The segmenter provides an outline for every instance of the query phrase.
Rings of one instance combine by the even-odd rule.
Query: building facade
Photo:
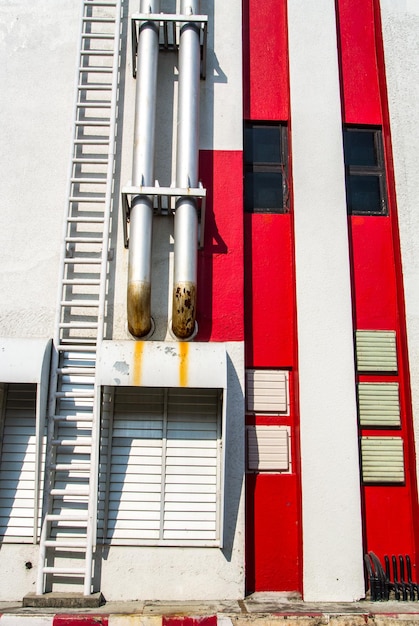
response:
[[[8,0],[0,7],[4,149],[1,159],[0,388],[0,557],[2,601],[52,591],[102,592],[106,599],[236,599],[258,590],[296,593],[308,601],[352,601],[366,596],[363,553],[410,555],[416,573],[418,538],[417,444],[419,405],[419,221],[415,216],[418,158],[419,11],[414,0],[263,0],[201,0],[61,0],[59,10],[51,0]]]

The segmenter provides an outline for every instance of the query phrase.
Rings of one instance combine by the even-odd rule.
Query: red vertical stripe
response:
[[[86,615],[64,614],[58,614],[53,617],[53,626],[108,626],[109,620],[109,615],[91,615],[93,614]]]
[[[286,0],[244,0],[243,7],[244,26],[243,31],[244,64],[244,119],[263,120],[287,120],[289,115],[288,50],[287,37]]]

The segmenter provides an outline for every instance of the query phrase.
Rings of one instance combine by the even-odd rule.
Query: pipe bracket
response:
[[[205,190],[200,182],[198,188],[159,187],[161,186],[149,187],[143,186],[139,187],[128,185],[122,188],[121,194],[122,198],[124,243],[126,249],[129,247],[129,231],[128,226],[130,219],[130,215],[133,197],[140,195],[149,197],[152,201],[155,215],[164,216],[174,215],[176,208],[176,201],[180,198],[191,198],[196,200],[196,204],[198,215],[198,244],[201,249],[204,245],[205,208],[206,202],[206,188]]]
[[[141,25],[146,22],[153,22],[158,23],[159,29],[159,50],[169,52],[178,51],[180,35],[180,28],[185,24],[195,24],[199,27],[200,33],[201,65],[201,79],[205,80],[206,76],[207,52],[207,36],[208,16],[204,15],[186,15],[157,13],[157,14],[138,13],[131,16],[132,61],[133,77],[136,78],[137,70],[137,51],[139,36],[139,29]]]

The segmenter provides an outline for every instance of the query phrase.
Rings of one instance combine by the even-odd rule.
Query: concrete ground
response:
[[[258,593],[239,601],[189,602],[143,601],[123,602],[109,602],[97,608],[86,609],[24,608],[21,602],[0,602],[0,626],[6,625],[27,626],[42,624],[78,625],[83,624],[118,626],[250,626],[276,626],[285,621],[287,626],[318,626],[325,624],[340,626],[399,626],[419,623],[419,601],[399,602],[395,601],[383,602],[373,602],[363,601],[352,603],[307,603],[297,599],[290,599],[281,594],[273,593]]]

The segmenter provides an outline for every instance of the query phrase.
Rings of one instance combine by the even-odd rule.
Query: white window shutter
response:
[[[282,370],[256,369],[250,369],[246,371],[246,406],[248,412],[263,414],[289,414],[288,371]]]
[[[3,412],[2,436],[0,466],[0,536],[3,542],[23,541],[32,542],[34,533],[36,442],[36,384],[10,384],[6,387]],[[42,467],[44,466],[45,444],[44,438],[42,449]],[[42,502],[42,489],[39,495],[39,506]],[[43,479],[43,471],[41,477],[41,486]],[[41,506],[36,509],[40,512]]]
[[[108,542],[121,544],[140,543],[144,545],[171,544],[175,545],[202,544],[217,545],[219,541],[221,427],[220,404],[220,391],[216,389],[119,387],[114,390],[114,410],[109,402],[103,404],[108,407],[103,413],[102,444],[99,514],[100,530]],[[107,436],[112,445],[110,450],[106,444]]]

